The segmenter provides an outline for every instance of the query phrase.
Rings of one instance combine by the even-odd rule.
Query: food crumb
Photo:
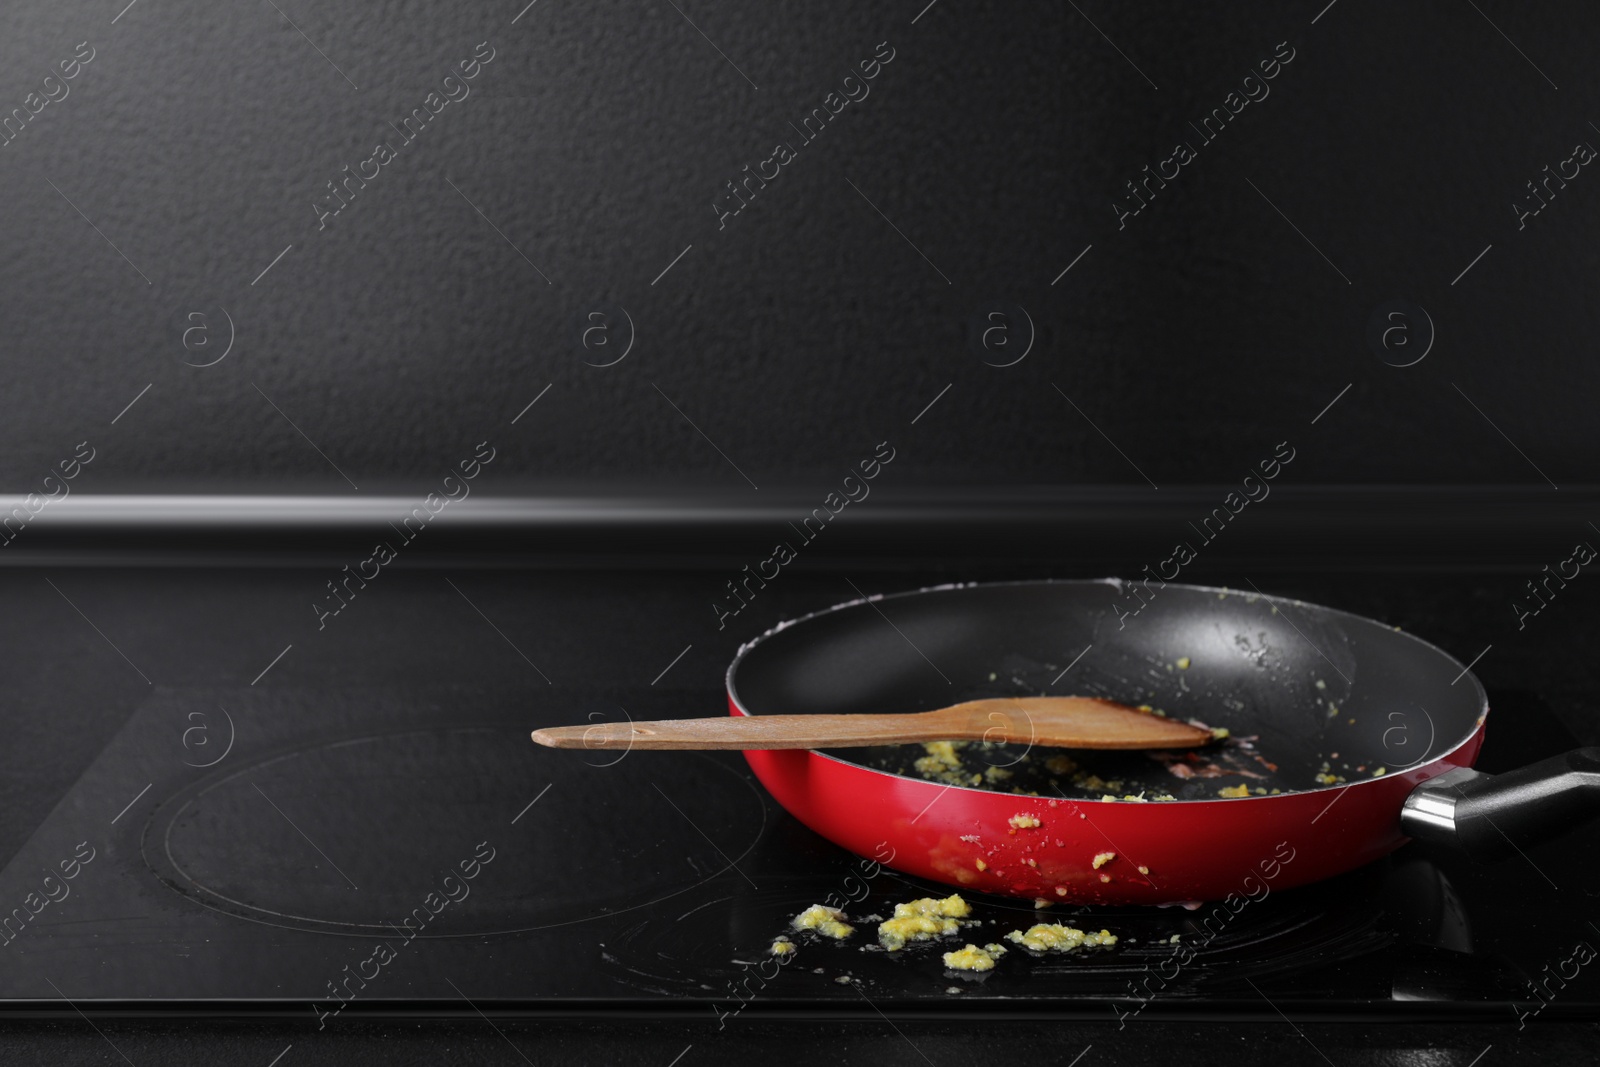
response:
[[[981,948],[972,944],[967,944],[964,948],[943,954],[943,961],[946,967],[953,970],[988,971],[994,968],[997,959],[1007,951],[1003,946],[996,944],[987,945]]]
[[[1097,933],[1087,932],[1079,929],[1058,924],[1037,924],[1026,931],[1013,931],[1005,935],[1006,939],[1031,950],[1040,952],[1051,951],[1070,952],[1086,946],[1111,946],[1117,943],[1117,937],[1103,929]]]
[[[964,991],[960,988],[955,986],[950,986],[945,989],[945,994],[958,995]]]
[[[1035,909],[1041,909],[1051,907],[1053,906],[1054,902],[1044,898],[1035,898],[1033,902]]]
[[[1372,772],[1374,777],[1386,775],[1387,771],[1386,767],[1379,766]]]
[[[1149,871],[1148,867],[1142,865],[1137,867],[1138,872],[1142,875],[1148,875]]]
[[[852,982],[852,978],[847,975],[840,975],[834,979],[834,982],[838,984],[849,984]]]
[[[1186,670],[1190,667],[1191,663],[1190,657],[1184,656],[1176,660],[1176,666],[1181,670]]]
[[[812,930],[823,936],[837,940],[842,940],[854,933],[854,928],[844,921],[847,917],[842,910],[819,904],[810,907],[795,917],[792,923],[793,928],[797,930]]]
[[[1175,944],[1179,942],[1180,938],[1180,934],[1174,934],[1168,939],[1168,943]]]
[[[1218,792],[1219,797],[1234,798],[1246,797],[1250,795],[1250,791],[1249,786],[1245,783],[1240,783],[1234,786],[1221,788]]]
[[[1319,678],[1315,680],[1315,687],[1320,690],[1326,690],[1327,686],[1324,680]]]
[[[1098,869],[1116,859],[1116,852],[1100,852],[1094,856],[1092,860],[1092,865],[1094,869]]]
[[[1024,813],[1019,813],[1009,818],[1008,822],[1011,827],[1018,829],[1035,828],[1040,826],[1041,822],[1037,817]]]
[[[770,951],[772,955],[782,956],[790,954],[794,952],[795,948],[794,944],[785,938],[780,937],[771,944]]]
[[[956,933],[970,914],[970,907],[958,893],[944,899],[924,898],[896,905],[893,917],[880,924],[878,930],[879,941],[889,952],[897,951],[910,941],[927,940]]]
[[[927,778],[947,784],[968,784],[968,776],[962,764],[959,752],[968,743],[959,741],[935,741],[923,743],[925,755],[914,761],[913,768]],[[972,776],[975,780],[970,784],[980,784],[982,775]]]
[[[981,872],[987,870],[987,863],[981,858],[975,859],[975,866],[977,870]]]
[[[1213,740],[1225,740],[1231,736],[1231,731],[1225,727],[1215,728],[1211,731]]]

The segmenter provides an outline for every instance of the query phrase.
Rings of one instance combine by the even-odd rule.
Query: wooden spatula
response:
[[[543,728],[532,733],[533,741],[552,748],[733,750],[841,748],[942,740],[992,741],[1078,749],[1173,749],[1198,747],[1214,740],[1211,731],[1105,700],[1079,697],[1023,697],[976,700],[922,713],[815,714],[701,718]]]

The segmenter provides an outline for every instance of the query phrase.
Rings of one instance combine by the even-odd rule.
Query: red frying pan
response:
[[[1144,705],[1232,732],[1222,750],[1190,753],[1076,752],[974,744],[951,754],[929,754],[922,746],[745,752],[750,767],[781,805],[813,830],[845,848],[904,871],[971,890],[1075,903],[1158,904],[1218,899],[1318,881],[1375,860],[1414,837],[1451,842],[1485,858],[1562,831],[1600,807],[1600,750],[1581,750],[1508,774],[1489,776],[1470,769],[1481,746],[1488,708],[1483,686],[1457,660],[1420,639],[1368,618],[1287,599],[1190,586],[1066,580],[943,587],[849,603],[779,626],[742,649],[727,672],[732,715],[918,711],[983,697],[1074,694]]]

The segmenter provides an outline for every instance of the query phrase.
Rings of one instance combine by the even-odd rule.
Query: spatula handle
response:
[[[533,731],[532,740],[549,747],[600,750],[633,749],[736,750],[834,748],[871,746],[932,740],[964,738],[958,719],[936,711],[916,714],[818,714],[699,718],[554,727]]]

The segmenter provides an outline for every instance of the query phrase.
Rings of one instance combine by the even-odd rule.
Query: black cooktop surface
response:
[[[601,1005],[620,1012],[688,1011],[723,1020],[746,1012],[1002,1010],[1115,1018],[1207,1008],[1276,1019],[1275,1011],[1589,1013],[1600,1003],[1600,981],[1573,960],[1577,945],[1600,943],[1590,918],[1600,885],[1592,828],[1494,867],[1414,844],[1381,862],[1317,886],[1275,892],[1242,908],[1052,908],[1037,916],[1030,902],[970,895],[984,941],[1039,920],[1110,929],[1117,947],[1053,960],[1014,954],[981,978],[944,970],[941,943],[886,955],[861,935],[841,944],[796,935],[797,953],[778,964],[766,951],[793,915],[814,902],[843,902],[853,916],[886,915],[897,902],[948,890],[869,865],[812,834],[771,801],[736,754],[552,752],[527,739],[536,725],[719,713],[723,635],[697,633],[693,619],[653,635],[661,661],[626,671],[610,636],[639,625],[633,609],[705,576],[400,574],[366,623],[332,636],[278,617],[304,575],[241,575],[214,596],[261,606],[244,620],[194,604],[188,627],[230,626],[266,655],[290,645],[263,675],[224,685],[218,665],[186,666],[183,648],[131,626],[160,574],[66,575],[78,606],[105,631],[83,654],[126,658],[129,714],[0,872],[3,1001],[285,1010],[329,1026],[375,1008],[426,1005],[546,1012]],[[1491,726],[1480,767],[1507,768],[1578,743],[1539,692],[1491,684]],[[837,576],[803,574],[768,610],[788,616],[849,594]],[[0,579],[14,595],[42,576],[9,572]],[[908,588],[915,579],[868,576],[878,588]]]

